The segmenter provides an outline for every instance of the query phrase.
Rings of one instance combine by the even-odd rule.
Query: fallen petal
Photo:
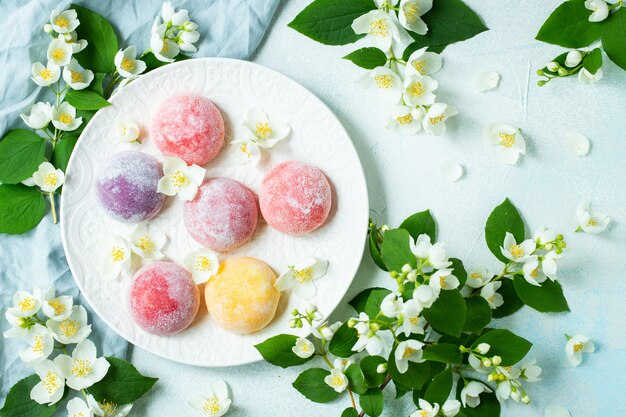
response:
[[[484,92],[496,88],[498,85],[500,80],[500,76],[497,72],[493,71],[486,71],[479,74],[478,75],[475,81],[475,84],[479,92]]]
[[[464,172],[463,167],[459,164],[453,161],[443,161],[439,166],[439,170],[442,176],[453,182],[457,181],[463,176]]]
[[[570,132],[565,135],[565,141],[566,145],[571,151],[573,153],[578,156],[582,156],[586,155],[589,151],[590,146],[590,142],[588,138],[581,134],[577,132]]]

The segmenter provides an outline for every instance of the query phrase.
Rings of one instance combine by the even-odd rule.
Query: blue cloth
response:
[[[33,285],[44,289],[53,284],[61,294],[70,294],[90,311],[89,317],[94,330],[90,338],[98,344],[99,351],[107,355],[124,356],[128,348],[127,342],[118,336],[91,312],[87,303],[79,294],[68,267],[62,246],[59,226],[53,224],[49,212],[38,227],[23,235],[17,236],[0,235],[0,303],[3,312],[10,304],[12,294],[18,290],[32,291]],[[10,128],[25,128],[19,117],[19,113],[26,111],[34,101],[50,99],[48,91],[37,86],[29,79],[32,62],[44,62],[50,37],[42,31],[53,8],[64,9],[69,7],[71,1],[37,0],[2,0],[0,10],[3,20],[0,24],[0,37],[3,41],[0,48],[0,133],[4,134]],[[173,7],[188,9],[192,20],[199,24],[200,39],[194,57],[217,56],[246,59],[257,49],[280,0],[192,0],[180,2],[173,0]],[[152,22],[161,9],[161,0],[137,0],[133,1],[77,1],[82,5],[91,9],[107,18],[117,30],[121,47],[136,45],[139,51],[148,49]],[[5,398],[9,388],[20,379],[33,372],[19,360],[18,351],[24,342],[0,338],[0,398]],[[2,316],[0,327],[2,333],[9,326]]]

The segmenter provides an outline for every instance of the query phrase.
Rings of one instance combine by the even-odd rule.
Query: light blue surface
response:
[[[0,48],[0,134],[11,128],[25,128],[18,115],[27,109],[34,100],[49,99],[47,91],[38,87],[29,78],[32,61],[45,61],[45,52],[50,38],[42,29],[53,8],[63,9],[69,7],[70,1],[43,1],[1,0],[0,10],[3,20],[0,24],[0,37],[4,40]],[[60,293],[78,295],[78,291],[69,271],[60,239],[59,226],[53,225],[49,212],[39,226],[27,234],[19,236],[0,235],[0,303],[3,312],[9,304],[12,294],[19,289],[31,291],[33,286],[47,287],[54,284]],[[255,50],[271,20],[279,0],[195,0],[171,2],[176,8],[188,8],[192,20],[198,23],[201,36],[194,57],[217,56],[245,59]],[[160,12],[162,1],[156,0],[119,1],[83,1],[77,2],[105,16],[117,30],[121,47],[136,45],[141,52],[149,47],[150,29],[155,16]],[[9,388],[18,380],[32,372],[19,359],[17,354],[22,342],[0,338],[0,398],[4,398]],[[91,338],[98,343],[99,351],[108,355],[125,356],[128,344],[91,313],[94,331]],[[2,315],[0,332],[9,327]],[[85,299],[79,301],[88,308]]]

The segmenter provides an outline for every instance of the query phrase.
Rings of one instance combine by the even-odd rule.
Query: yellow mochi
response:
[[[245,334],[257,331],[268,325],[274,317],[281,293],[274,288],[276,276],[269,266],[263,261],[249,257],[230,259],[223,262],[217,274],[210,279],[206,286],[205,293],[206,304],[210,315],[224,328],[238,334]]]

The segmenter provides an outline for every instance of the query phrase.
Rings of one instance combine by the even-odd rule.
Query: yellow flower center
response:
[[[80,328],[80,326],[78,322],[73,320],[65,319],[67,320],[62,321],[59,327],[61,334],[65,336],[66,337],[70,338],[76,335],[76,334]]]
[[[397,122],[401,125],[405,125],[410,123],[414,120],[411,114],[409,113],[403,116],[396,117]]]
[[[392,76],[388,75],[384,74],[386,75],[378,75],[374,77],[375,82],[378,88],[383,89],[387,89],[392,87],[392,84],[393,80]]]
[[[418,72],[422,75],[426,75],[426,71],[424,66],[425,64],[425,60],[422,60],[418,61],[414,61],[412,64],[412,65],[415,69]]]
[[[220,403],[219,399],[216,397],[210,397],[204,402],[202,410],[210,416],[217,415],[220,411],[221,410]]]
[[[56,172],[52,172],[47,174],[46,174],[43,179],[44,185],[51,187],[56,186],[58,183],[58,178]]]
[[[268,122],[257,122],[255,132],[257,137],[264,139],[266,139],[272,134],[272,130]]]
[[[117,404],[112,402],[109,402],[105,400],[101,401],[103,402],[99,402],[100,407],[102,410],[106,415],[110,415],[114,414],[117,408]]]
[[[410,324],[415,325],[419,324],[418,323],[418,318],[419,317],[415,316],[410,318],[409,319]]]
[[[384,19],[379,19],[374,21],[370,22],[369,29],[370,27],[369,33],[374,36],[387,37],[388,35],[388,29],[387,24]]]
[[[525,252],[521,245],[517,244],[515,245],[513,245],[510,250],[511,255],[516,259],[520,258],[520,257],[524,256]]]
[[[590,217],[587,222],[587,226],[598,226],[598,223],[596,218],[592,217]]]
[[[67,28],[68,26],[68,19],[67,19],[62,16],[58,16],[55,20],[55,25],[61,28]]]
[[[48,305],[53,308],[55,316],[56,315],[60,315],[66,312],[66,308],[64,304],[57,298],[56,299],[49,301],[48,300]]]
[[[71,371],[72,375],[76,377],[84,377],[90,375],[92,372],[91,361],[82,359],[73,359],[73,365]]]
[[[308,353],[310,350],[308,343],[305,343],[301,345],[300,348],[303,353]]]
[[[84,79],[82,73],[75,71],[71,71],[71,79],[73,83],[76,83],[83,82]]]
[[[417,5],[418,4],[412,3],[404,6],[403,10],[406,18],[407,22],[412,23],[416,21],[416,20],[419,16],[419,9]]]
[[[201,255],[196,258],[195,266],[195,270],[203,272],[208,272],[210,271],[212,266],[212,262],[207,256]]]
[[[299,283],[303,283],[312,279],[312,267],[308,267],[300,270],[294,270],[295,277],[298,281]]]
[[[190,184],[190,180],[188,176],[183,172],[180,170],[178,170],[173,173],[170,176],[173,185],[176,191],[177,191],[184,187],[189,185]]]
[[[117,263],[123,261],[126,257],[126,250],[122,247],[115,245],[111,248],[110,254],[111,260],[115,263]]]
[[[429,417],[428,414],[428,412],[423,410],[420,413],[420,417]]]
[[[251,157],[251,155],[250,151],[249,151],[246,143],[242,143],[240,146],[240,150],[249,158]]]
[[[336,375],[331,378],[331,382],[334,387],[338,387],[343,385],[343,379],[341,375]]]
[[[55,372],[51,371],[50,370],[42,380],[42,385],[48,394],[50,395],[54,393],[58,390],[59,386],[59,380],[58,376]]]
[[[411,96],[415,97],[419,97],[424,94],[425,90],[421,82],[415,82],[410,85],[407,91]]]
[[[169,46],[168,42],[164,41],[163,40],[163,44],[160,53],[162,54],[168,51],[169,50]]]
[[[35,342],[32,347],[32,350],[34,353],[41,354],[43,353],[43,349],[44,345],[43,340],[43,335],[39,335],[35,336]]]
[[[145,253],[149,253],[153,252],[155,248],[155,244],[153,240],[148,236],[147,235],[140,238],[137,246]]]
[[[501,140],[500,143],[502,146],[510,148],[515,144],[515,134],[498,133]]]
[[[406,359],[410,358],[416,351],[417,350],[410,347],[406,346],[404,351],[403,354],[403,358]]]
[[[576,343],[573,348],[574,350],[574,352],[578,352],[582,351],[584,347],[583,343]]]
[[[54,72],[53,71],[46,68],[42,69],[39,74],[41,78],[45,79],[43,80],[48,80],[52,78],[54,74]]]
[[[443,114],[438,116],[432,117],[429,118],[429,123],[435,125],[445,120],[445,115],[443,115]]]
[[[35,302],[33,298],[34,297],[27,296],[18,302],[18,308],[19,306],[21,312],[23,313],[32,310],[35,306]]]
[[[85,417],[84,413],[82,412],[78,412],[80,413],[76,413],[71,417]]]
[[[57,48],[53,50],[51,55],[54,61],[61,61],[65,57],[65,53],[62,48]]]
[[[446,289],[447,287],[446,281],[444,276],[440,276],[439,279],[440,286],[442,289]]]
[[[122,60],[120,67],[124,70],[129,72],[133,70],[135,67],[135,60],[124,57]]]
[[[472,277],[470,278],[482,280],[482,274],[481,274],[477,272],[473,272],[470,276]]]
[[[73,119],[73,118],[70,114],[66,113],[61,113],[58,118],[60,122],[67,125],[71,123]]]
[[[538,274],[538,268],[535,268],[530,274],[533,278],[537,278]]]

